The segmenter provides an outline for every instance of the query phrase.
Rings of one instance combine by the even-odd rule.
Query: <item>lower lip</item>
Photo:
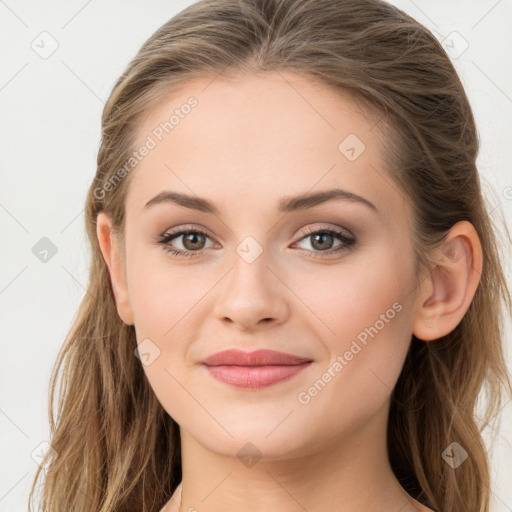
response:
[[[211,375],[218,380],[234,386],[242,388],[257,389],[269,386],[288,379],[298,374],[309,366],[312,362],[308,362],[296,365],[252,366],[254,367],[244,366],[206,366]]]

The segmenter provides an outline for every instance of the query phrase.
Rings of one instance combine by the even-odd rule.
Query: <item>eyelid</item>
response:
[[[169,235],[180,234],[184,232],[201,232],[213,239],[215,238],[208,229],[203,226],[199,224],[184,224],[186,225],[181,225],[175,228],[171,228],[164,231],[161,237],[165,237]]]
[[[344,235],[347,238],[351,238],[351,239],[355,238],[351,231],[346,228],[338,226],[331,226],[323,225],[319,227],[313,227],[309,225],[305,228],[305,234],[301,238],[301,239],[314,233],[321,231],[334,231]]]

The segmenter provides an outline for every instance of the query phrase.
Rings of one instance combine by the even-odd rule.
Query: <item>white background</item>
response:
[[[117,78],[145,40],[168,19],[193,2],[183,0],[121,1],[77,0],[40,2],[19,0],[0,0],[0,145],[1,149],[0,226],[1,231],[0,288],[1,347],[0,356],[0,511],[27,511],[27,497],[37,466],[31,455],[41,442],[48,440],[48,386],[51,368],[85,291],[89,257],[83,214],[86,192],[95,172],[96,155],[100,139],[100,120],[103,106]],[[512,69],[510,65],[512,49],[512,0],[434,1],[392,0],[395,4],[425,25],[442,41],[446,36],[457,52],[467,49],[454,60],[474,109],[482,145],[479,160],[479,166],[494,220],[512,219],[512,172]],[[512,467],[512,400],[502,410],[503,423],[492,454],[493,512],[512,512],[512,488],[509,484]],[[58,42],[58,49],[47,59],[41,58],[31,47],[45,30]],[[48,237],[59,250],[48,262],[42,263],[32,252],[32,247],[43,237]],[[507,357],[511,368],[511,321],[506,326]]]

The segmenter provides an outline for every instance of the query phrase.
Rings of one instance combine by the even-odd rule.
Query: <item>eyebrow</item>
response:
[[[307,193],[291,197],[285,197],[280,200],[278,207],[278,211],[282,213],[286,213],[308,209],[332,200],[342,200],[360,203],[368,207],[378,213],[377,207],[368,200],[354,193],[338,188],[314,193]],[[173,203],[183,207],[220,216],[220,210],[214,203],[206,199],[172,191],[165,190],[147,202],[143,209],[149,208],[154,205],[165,203]]]

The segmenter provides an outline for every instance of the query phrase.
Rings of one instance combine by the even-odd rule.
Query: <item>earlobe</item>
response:
[[[420,340],[429,341],[437,339],[453,331],[461,321],[470,306],[479,283],[482,270],[483,255],[480,240],[472,224],[466,221],[459,221],[450,231],[445,241],[438,251],[435,265],[432,271],[422,283],[420,292],[417,299],[416,310],[413,328],[413,334]]]
[[[103,257],[108,267],[112,286],[113,289],[118,313],[123,322],[128,325],[134,325],[133,316],[129,299],[125,268],[124,262],[112,230],[112,224],[108,215],[104,212],[100,212],[97,217],[96,227],[96,231],[99,244]]]

